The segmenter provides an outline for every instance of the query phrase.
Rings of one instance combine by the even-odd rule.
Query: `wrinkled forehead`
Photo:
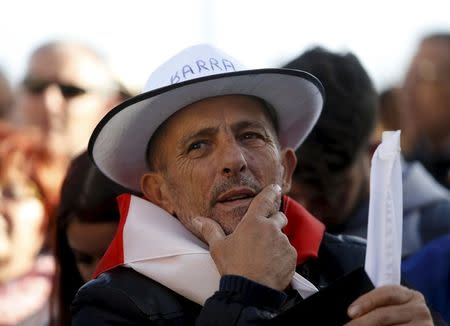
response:
[[[200,127],[204,123],[218,119],[226,119],[231,122],[239,122],[240,120],[251,121],[258,121],[267,125],[267,127],[273,129],[277,134],[278,128],[277,117],[275,111],[270,105],[263,100],[257,97],[245,95],[227,95],[208,98],[195,102],[181,109],[174,114],[162,124],[162,128],[166,129],[181,128],[187,124],[193,124]]]

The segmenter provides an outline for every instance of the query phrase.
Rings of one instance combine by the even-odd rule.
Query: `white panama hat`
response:
[[[236,94],[254,96],[262,99],[271,105],[277,114],[280,143],[282,147],[298,148],[317,121],[323,105],[323,88],[320,82],[312,75],[303,71],[287,69],[261,69],[247,70],[233,58],[212,46],[204,44],[187,48],[167,61],[151,74],[142,93],[120,104],[105,115],[96,127],[89,141],[88,151],[95,164],[106,176],[135,193],[140,193],[140,179],[148,170],[146,154],[149,141],[156,129],[173,114],[184,107],[197,101],[211,97]]]

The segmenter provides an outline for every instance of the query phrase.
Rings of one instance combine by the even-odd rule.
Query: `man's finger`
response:
[[[203,239],[210,247],[213,243],[226,237],[225,233],[221,227],[218,223],[211,219],[198,216],[200,217],[195,217],[192,221],[192,225],[194,229],[193,231]]]
[[[281,212],[278,212],[270,216],[270,221],[274,223],[277,227],[280,230],[284,228],[288,223],[287,217]]]
[[[395,285],[385,286],[373,290],[363,295],[353,302],[349,307],[348,311],[348,315],[352,318],[362,315],[379,307],[391,305],[396,305],[403,304],[413,299],[414,291],[407,288],[403,286]]]
[[[275,183],[271,185],[267,186],[257,195],[255,197],[250,204],[248,209],[243,219],[251,218],[262,217],[268,217],[278,211],[281,203],[281,187]]]
[[[415,293],[413,299],[403,304],[382,306],[377,308],[357,317],[344,326],[374,325],[378,326],[383,325],[429,325],[433,325],[431,314],[424,300],[422,300],[420,293],[416,291],[411,291]]]
[[[344,326],[377,325],[406,325],[413,320],[411,320],[412,315],[410,309],[411,308],[406,305],[402,306],[392,306],[382,307],[375,310],[369,312],[349,322]]]

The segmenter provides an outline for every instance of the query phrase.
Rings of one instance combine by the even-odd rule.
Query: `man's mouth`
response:
[[[216,202],[222,204],[229,206],[239,206],[248,205],[255,196],[256,192],[249,188],[235,188],[221,194],[217,199]]]

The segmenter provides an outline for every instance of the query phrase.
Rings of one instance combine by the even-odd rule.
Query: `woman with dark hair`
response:
[[[98,262],[105,252],[114,236],[119,220],[119,210],[115,197],[121,193],[122,189],[104,176],[91,162],[86,151],[72,161],[64,181],[61,192],[61,197],[56,217],[55,254],[57,265],[57,273],[55,290],[53,299],[56,306],[56,319],[58,325],[70,325],[70,304],[79,288],[86,282],[90,280]]]

